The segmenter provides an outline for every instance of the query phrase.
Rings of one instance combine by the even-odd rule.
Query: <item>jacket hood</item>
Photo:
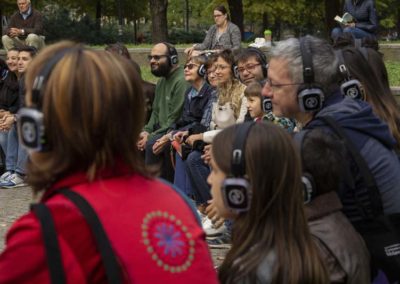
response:
[[[356,146],[361,148],[370,137],[374,138],[383,144],[388,148],[392,150],[396,142],[391,134],[387,124],[378,118],[373,112],[371,107],[368,103],[361,101],[348,98],[342,98],[341,93],[336,93],[327,98],[324,108],[318,112],[314,118],[314,120],[309,123],[306,128],[312,128],[326,125],[323,121],[317,118],[323,116],[332,116],[340,125],[348,130],[347,133],[349,137],[356,145]]]

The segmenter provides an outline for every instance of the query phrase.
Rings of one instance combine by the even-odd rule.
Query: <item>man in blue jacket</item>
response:
[[[263,95],[271,98],[274,115],[297,119],[298,127],[304,129],[323,128],[330,132],[329,127],[319,118],[323,116],[330,116],[344,129],[368,165],[375,179],[381,197],[384,214],[400,213],[400,166],[399,159],[393,149],[396,142],[392,136],[386,124],[375,116],[370,105],[362,101],[342,97],[338,84],[338,61],[331,46],[326,41],[310,36],[302,38],[303,44],[301,45],[299,39],[292,38],[279,43],[271,50],[267,82],[263,90]],[[362,216],[353,195],[354,192],[365,197],[369,194],[360,174],[351,167],[346,171],[352,174],[352,182],[344,182],[340,191],[344,194],[340,195],[344,206],[344,212],[351,221],[361,220]],[[308,63],[302,62],[308,58]],[[311,81],[309,75],[313,75]]]

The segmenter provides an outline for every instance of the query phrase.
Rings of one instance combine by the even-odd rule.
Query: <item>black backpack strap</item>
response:
[[[359,151],[340,125],[330,116],[322,116],[317,118],[325,122],[344,142],[352,157],[357,165],[362,176],[369,193],[369,197],[371,204],[373,214],[372,218],[376,217],[383,214],[383,210],[381,198],[378,188],[376,184],[375,179],[365,160],[361,155]]]
[[[122,279],[121,267],[117,260],[106,233],[97,215],[91,205],[79,194],[73,191],[68,188],[65,188],[58,191],[62,194],[73,203],[75,204],[84,217],[90,228],[94,236],[104,266],[108,281],[108,283],[115,284],[119,284],[123,282]]]
[[[46,205],[42,203],[32,204],[31,209],[39,220],[42,230],[47,260],[47,264],[48,264],[51,282],[53,284],[62,284],[66,283],[65,278],[64,270],[62,264],[60,249],[57,237],[53,218],[49,209]]]

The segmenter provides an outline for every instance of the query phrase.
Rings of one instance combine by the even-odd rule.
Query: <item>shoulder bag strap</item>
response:
[[[60,249],[57,237],[53,218],[49,209],[46,205],[42,203],[32,204],[31,209],[39,220],[41,227],[44,241],[45,251],[47,259],[47,264],[48,264],[51,282],[53,284],[65,284],[65,277],[64,270],[62,264]]]
[[[65,188],[59,191],[62,194],[73,203],[75,204],[84,217],[86,221],[90,227],[96,241],[98,250],[99,250],[103,264],[104,265],[108,281],[108,283],[114,284],[118,284],[122,283],[122,273],[120,264],[118,262],[106,233],[97,215],[92,207],[85,198],[76,192],[69,189],[70,188]]]
[[[349,138],[343,129],[332,117],[328,116],[317,117],[325,122],[345,143],[347,148],[351,154],[360,171],[361,174],[368,189],[368,192],[370,196],[370,200],[374,217],[376,217],[383,214],[383,211],[381,198],[375,179],[370,170],[364,158],[363,158],[354,144]]]

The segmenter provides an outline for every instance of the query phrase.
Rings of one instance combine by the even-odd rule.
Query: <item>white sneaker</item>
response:
[[[223,224],[219,227],[217,228],[212,221],[212,220],[207,217],[203,224],[203,230],[205,231],[207,238],[210,237],[221,235],[223,233],[227,231],[225,224]]]
[[[0,177],[0,183],[5,182],[3,181],[8,181],[13,173],[14,172],[8,171],[4,172]]]
[[[13,173],[8,180],[0,183],[0,187],[5,188],[15,188],[19,187],[26,186],[26,183],[24,182],[24,178],[19,175],[20,174],[14,173]]]

